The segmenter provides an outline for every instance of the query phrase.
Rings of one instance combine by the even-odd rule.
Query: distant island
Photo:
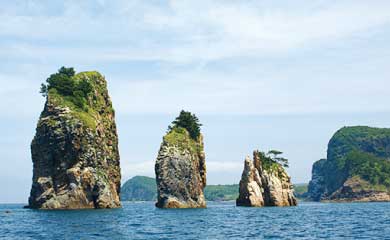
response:
[[[156,188],[157,188],[155,179],[150,177],[142,176],[135,176],[124,183],[122,187],[121,196],[121,201],[155,201],[157,196]],[[239,191],[239,184],[227,184],[225,185],[207,185],[204,190],[206,200],[211,201],[234,201],[237,199]],[[295,194],[298,199],[304,199],[306,196],[307,184],[298,184],[294,186]]]
[[[361,126],[354,127],[345,127],[336,132],[329,142],[326,159],[322,159],[314,163],[312,170],[312,178],[309,184],[307,196],[312,200],[317,201],[390,201],[390,129]]]

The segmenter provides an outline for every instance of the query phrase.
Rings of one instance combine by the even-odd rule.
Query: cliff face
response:
[[[96,72],[84,72],[71,77],[75,83],[88,82],[91,87],[91,92],[85,99],[85,105],[82,109],[72,102],[72,96],[63,96],[54,88],[47,93],[47,100],[36,129],[36,134],[32,142],[31,147],[33,166],[33,179],[29,202],[29,207],[44,209],[71,209],[94,208],[115,208],[121,206],[119,197],[121,176],[120,171],[117,133],[112,104],[108,94],[106,82],[103,76]]]
[[[309,198],[315,201],[320,201],[322,196],[326,194],[326,187],[323,170],[326,159],[321,159],[313,164],[312,169],[312,178],[310,182],[309,181],[308,190]]]
[[[239,192],[239,196],[236,202],[237,206],[248,206],[252,207],[273,206],[293,206],[297,205],[297,201],[293,193],[293,186],[291,183],[290,178],[280,164],[276,163],[269,167],[263,164],[262,160],[260,157],[259,152],[255,151],[253,161],[248,156],[245,160],[244,169],[240,183]]]
[[[356,127],[345,127],[336,132],[329,142],[328,147],[327,158],[314,163],[312,173],[312,179],[309,184],[308,192],[311,199],[317,201],[323,200],[346,201],[377,201],[383,201],[385,195],[387,195],[390,184],[390,163],[388,160],[390,157],[390,129],[373,128],[361,126]],[[379,193],[380,197],[376,197]]]
[[[203,149],[203,138],[200,134],[198,141],[193,140],[185,128],[174,128],[164,137],[158,155],[155,166],[158,198],[156,206],[160,208],[204,208],[206,205],[203,190],[206,185],[206,176],[205,155]]]

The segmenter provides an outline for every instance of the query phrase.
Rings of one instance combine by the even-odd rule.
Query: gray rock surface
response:
[[[203,139],[201,135],[197,141],[191,139],[185,128],[180,130],[174,129],[164,137],[159,151],[155,166],[158,197],[156,207],[161,208],[206,208],[206,203],[203,191],[206,184],[206,176],[205,155],[203,149]]]

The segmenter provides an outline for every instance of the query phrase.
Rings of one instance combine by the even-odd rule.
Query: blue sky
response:
[[[311,163],[326,156],[326,143],[338,128],[348,125],[363,125],[390,127],[390,96],[388,92],[390,85],[390,1],[324,1],[320,0],[270,1],[103,1],[0,1],[0,130],[3,136],[0,140],[2,163],[0,170],[0,180],[5,186],[0,197],[0,202],[26,202],[31,182],[32,166],[29,147],[44,100],[38,93],[40,83],[61,66],[72,66],[78,71],[97,70],[106,76],[117,116],[123,180],[138,174],[153,176],[153,163],[166,128],[182,108],[197,113],[204,126],[209,184],[238,182],[242,171],[244,158],[256,148],[263,150],[274,148],[282,150],[290,161],[289,172],[294,182],[306,182],[310,179]]]

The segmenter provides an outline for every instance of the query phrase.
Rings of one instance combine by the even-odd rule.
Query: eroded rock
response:
[[[244,169],[240,183],[239,192],[239,196],[236,202],[237,206],[259,207],[266,206],[293,206],[297,205],[297,201],[293,193],[293,187],[290,178],[280,164],[276,163],[271,167],[266,168],[263,164],[258,151],[255,151],[253,160],[246,156]]]
[[[119,197],[121,176],[119,160],[118,143],[114,112],[108,93],[105,78],[96,72],[83,72],[72,77],[77,81],[88,81],[92,87],[92,93],[86,98],[88,109],[79,109],[68,101],[68,97],[62,96],[55,91],[49,91],[44,109],[40,117],[31,147],[33,166],[33,181],[29,201],[29,208],[48,209],[71,209],[94,208],[116,208],[121,206]]]
[[[203,149],[203,138],[201,134],[197,141],[193,140],[185,129],[181,128],[175,128],[170,131],[163,139],[158,155],[155,166],[158,197],[156,207],[161,208],[205,208],[206,206],[203,190],[206,185],[206,176],[205,155]]]

